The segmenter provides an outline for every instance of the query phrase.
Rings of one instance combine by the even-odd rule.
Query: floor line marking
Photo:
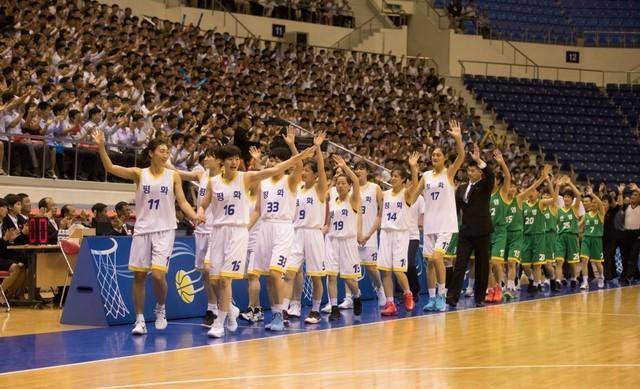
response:
[[[532,300],[521,300],[504,304],[458,310],[452,310],[425,315],[404,317],[391,320],[385,320],[369,323],[355,323],[351,325],[340,327],[320,329],[308,331],[262,337],[250,339],[212,344],[146,353],[93,360],[89,361],[64,364],[0,373],[0,377],[11,374],[18,374],[44,370],[104,362],[162,354],[172,353],[231,344],[235,344],[276,339],[287,336],[295,336],[307,334],[314,334],[327,331],[338,330],[351,329],[355,327],[364,327],[374,325],[383,325],[388,323],[413,319],[427,319],[444,315],[489,309],[497,307],[504,307],[535,302],[582,295],[581,293],[572,293],[545,297]],[[629,288],[638,288],[640,285],[629,286],[586,292],[588,294],[599,292],[607,293],[613,291]]]
[[[341,370],[333,371],[295,372],[276,374],[253,375],[243,376],[233,376],[184,380],[164,381],[151,382],[147,383],[97,387],[101,389],[115,389],[141,387],[148,387],[164,385],[173,385],[197,383],[208,383],[224,381],[239,381],[261,379],[268,379],[288,377],[302,377],[332,375],[353,375],[376,374],[401,373],[411,372],[442,371],[486,370],[498,370],[517,369],[564,368],[639,368],[640,364],[564,364],[560,365],[556,364],[540,365],[505,365],[483,366],[455,366],[433,367],[401,368],[373,369]]]
[[[540,313],[547,314],[561,314],[584,315],[610,316],[633,317],[640,317],[640,314],[615,313],[604,313],[590,312],[568,311],[558,311],[536,310],[526,310],[516,309],[512,312]]]

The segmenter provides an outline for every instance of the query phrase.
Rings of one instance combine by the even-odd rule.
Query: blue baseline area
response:
[[[374,300],[364,302],[363,315],[355,318],[351,310],[342,311],[342,319],[336,322],[327,322],[327,315],[323,315],[323,321],[316,325],[307,325],[301,320],[294,319],[286,332],[269,332],[264,329],[265,322],[250,324],[239,319],[240,326],[235,333],[227,332],[224,338],[210,339],[206,335],[208,329],[202,326],[200,318],[185,319],[170,321],[167,330],[157,332],[151,322],[148,326],[149,334],[137,338],[130,335],[131,325],[121,325],[92,329],[74,330],[51,333],[4,337],[0,339],[0,350],[10,350],[11,358],[5,358],[0,365],[0,374],[32,369],[43,368],[145,354],[264,338],[372,323],[396,320],[402,318],[444,314],[442,313],[424,313],[421,308],[426,301],[425,296],[421,296],[420,303],[409,315],[401,305],[399,309],[399,315],[394,317],[381,317]],[[532,298],[523,290],[520,295],[520,302],[572,294],[582,292],[565,290],[560,293],[543,292]],[[474,298],[462,298],[458,305],[457,311],[471,309],[474,305]],[[309,311],[309,307],[303,307],[303,319]],[[265,319],[270,320],[271,314],[267,311]]]

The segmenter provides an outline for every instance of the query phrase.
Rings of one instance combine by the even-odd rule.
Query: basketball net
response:
[[[117,261],[117,252],[118,246],[116,241],[111,238],[113,245],[111,248],[104,250],[90,250],[97,269],[97,278],[100,288],[100,292],[107,317],[111,317],[115,319],[123,318],[130,313],[125,303],[119,287],[117,279],[118,273],[116,265]]]

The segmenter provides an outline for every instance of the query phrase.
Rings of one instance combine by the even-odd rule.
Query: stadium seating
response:
[[[525,137],[534,146],[539,146],[548,157],[555,156],[566,170],[571,164],[580,178],[584,179],[588,177],[597,182],[603,181],[608,184],[640,178],[638,164],[640,157],[640,147],[633,133],[618,110],[609,99],[593,83],[572,82],[471,75],[464,75],[464,82],[468,89],[474,92],[477,99],[481,100],[520,135]]]
[[[625,115],[628,123],[632,128],[637,128],[639,124],[640,110],[640,85],[626,85],[608,84],[606,89],[607,93],[612,100],[620,109],[623,115]]]
[[[479,12],[487,10],[491,28],[491,34],[499,39],[573,45],[577,44],[577,38],[583,38],[584,46],[615,47],[640,47],[640,2],[629,0],[605,0],[601,1],[591,0],[476,0]],[[466,34],[476,34],[476,29],[472,20],[464,20],[463,29]],[[436,0],[433,5],[438,8],[445,8],[449,0]],[[469,2],[463,1],[465,5]]]
[[[618,47],[640,47],[640,2],[629,0],[604,0],[600,1],[590,0],[562,0],[561,4],[565,13],[575,27],[575,31],[584,38],[585,46]]]

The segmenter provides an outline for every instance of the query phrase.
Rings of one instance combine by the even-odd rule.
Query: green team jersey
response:
[[[587,212],[585,215],[585,223],[584,236],[597,237],[603,237],[603,223],[601,219],[600,220],[600,215],[596,212],[592,214],[592,212]]]
[[[526,200],[523,205],[524,230],[524,234],[540,234],[545,232],[545,219],[539,205],[539,201],[537,201],[533,204],[529,204]]]
[[[557,231],[557,211],[554,213],[551,207],[547,206],[543,213],[545,220],[545,232],[551,232],[556,233]]]
[[[578,218],[575,213],[573,208],[565,209],[564,207],[558,209],[558,234],[567,233],[578,234]]]
[[[515,232],[523,230],[523,223],[522,208],[518,206],[518,202],[516,198],[513,198],[510,204],[505,203],[506,211],[507,231]]]
[[[491,195],[490,204],[490,210],[492,222],[493,226],[495,230],[506,230],[508,224],[507,211],[507,206],[499,191]]]

